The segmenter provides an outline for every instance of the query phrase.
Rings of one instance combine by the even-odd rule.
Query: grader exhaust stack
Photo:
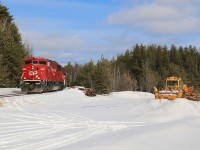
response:
[[[163,89],[161,90],[159,90],[155,87],[154,86],[155,99],[164,99],[173,100],[177,98],[186,98],[190,100],[199,101],[200,101],[200,96],[193,94],[193,90],[194,90],[193,86],[188,88],[183,82],[180,77],[176,77],[172,76],[173,77],[167,77],[165,81],[165,85]]]

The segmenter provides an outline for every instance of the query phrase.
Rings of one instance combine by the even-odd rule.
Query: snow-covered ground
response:
[[[0,98],[0,101],[5,104],[0,109],[0,149],[29,150],[45,150],[49,149],[68,150],[161,150],[200,150],[200,145],[199,139],[200,135],[200,102],[195,102],[184,99],[177,99],[173,101],[163,100],[154,100],[154,95],[149,93],[126,91],[128,92],[116,92],[109,95],[92,97],[85,96],[82,92],[76,89],[64,89],[63,91],[38,94],[31,94],[23,96]],[[0,94],[11,93],[19,93],[21,89],[0,89]]]

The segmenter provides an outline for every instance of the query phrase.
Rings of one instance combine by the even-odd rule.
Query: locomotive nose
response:
[[[37,69],[38,71],[38,66],[33,65],[28,68],[28,73],[27,71],[28,75],[28,78],[32,80],[33,78],[34,80],[36,76],[37,79],[38,72]]]
[[[32,76],[34,75],[34,71],[29,71],[29,75]]]

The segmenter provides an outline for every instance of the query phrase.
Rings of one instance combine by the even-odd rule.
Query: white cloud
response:
[[[195,44],[194,39],[185,38],[184,34],[200,33],[200,21],[198,17],[199,12],[198,8],[200,1],[194,0],[169,0],[111,0],[121,4],[114,7],[112,6],[106,6],[106,3],[98,4],[88,2],[78,1],[46,0],[42,1],[36,0],[5,0],[7,1],[24,6],[34,6],[34,12],[38,8],[44,10],[40,13],[32,13],[31,9],[27,15],[18,16],[15,20],[19,26],[23,36],[23,42],[27,39],[33,47],[34,56],[39,56],[48,58],[64,64],[68,62],[72,62],[84,63],[92,59],[95,61],[100,58],[102,54],[107,58],[111,58],[116,55],[123,53],[126,49],[130,49],[136,43],[150,44],[154,43],[159,44],[171,44],[182,43],[186,44],[190,43]],[[118,8],[121,7],[118,11],[114,12],[108,16],[107,21],[110,25],[104,23],[105,20],[100,20],[108,13]],[[50,8],[56,8],[53,13],[49,13]],[[102,16],[98,13],[102,11]],[[196,38],[195,42],[200,42]],[[88,18],[84,18],[84,16],[89,16]],[[178,34],[178,37],[174,36]]]
[[[77,53],[65,52],[61,54],[60,55],[59,57],[63,58],[64,57],[68,58],[76,56],[79,56],[81,54]]]
[[[167,0],[162,1],[160,0],[156,0],[150,4],[146,4],[132,7],[133,8],[128,8],[119,10],[119,11],[109,15],[107,19],[108,23],[111,24],[123,25],[128,27],[132,27],[132,28],[136,27],[146,32],[146,33],[163,34],[176,34],[195,33],[199,33],[200,31],[200,19],[198,15],[199,11],[196,6],[191,4],[186,7],[180,7],[179,3],[181,2],[175,1],[173,4],[172,0],[167,1]],[[184,0],[185,3],[190,1]],[[174,4],[177,2],[177,5]],[[164,5],[167,4],[169,5]]]
[[[51,33],[47,34],[40,32],[31,32],[25,31],[23,32],[22,33],[23,37],[23,41],[27,41],[28,40],[31,45],[33,45],[34,50],[33,53],[34,56],[38,56],[48,58],[54,60],[58,62],[63,62],[64,60],[66,64],[69,61],[73,61],[80,56],[78,53],[83,53],[84,49],[86,49],[86,41],[83,40],[79,35],[75,34],[71,34],[63,33],[58,34]]]
[[[79,35],[73,34],[66,35],[65,33],[58,33],[54,34],[54,33],[47,34],[40,32],[22,32],[24,36],[25,35],[24,39],[25,38],[31,39],[31,43],[41,49],[46,49],[55,51],[57,50],[68,49],[79,50],[83,48],[81,47],[85,47],[85,42]]]
[[[200,20],[196,18],[183,18],[177,21],[175,20],[162,21],[158,21],[152,22],[145,27],[147,31],[153,34],[198,34],[200,32],[199,28],[200,22]]]
[[[66,64],[69,61],[73,63],[76,62],[80,63],[84,63],[92,59],[95,61],[100,58],[102,54],[107,57],[111,58],[117,54],[117,51],[122,53],[123,51],[129,47],[123,45],[129,45],[130,39],[126,35],[112,36],[105,36],[107,35],[102,36],[103,32],[97,31],[91,30],[93,31],[82,31],[78,31],[82,34],[94,34],[94,41],[91,41],[91,39],[83,39],[83,37],[82,36],[75,33],[63,33],[65,32],[58,34],[48,33],[48,34],[40,32],[30,32],[26,31],[22,32],[24,36],[23,37],[23,41],[27,41],[28,40],[31,45],[33,45],[34,50],[33,52],[34,56],[38,56],[48,58],[52,60],[54,60],[62,64]]]

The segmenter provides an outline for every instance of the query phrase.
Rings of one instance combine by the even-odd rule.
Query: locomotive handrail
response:
[[[41,73],[43,77],[45,80],[45,85],[47,85],[47,78],[44,74],[43,72]]]
[[[22,80],[22,76],[23,78],[24,72],[21,77]]]
[[[47,81],[47,77],[45,76],[43,72],[41,72],[42,75],[45,80],[46,81]]]
[[[64,85],[66,84],[65,81],[66,83],[65,79],[65,75],[62,75],[64,81]]]

